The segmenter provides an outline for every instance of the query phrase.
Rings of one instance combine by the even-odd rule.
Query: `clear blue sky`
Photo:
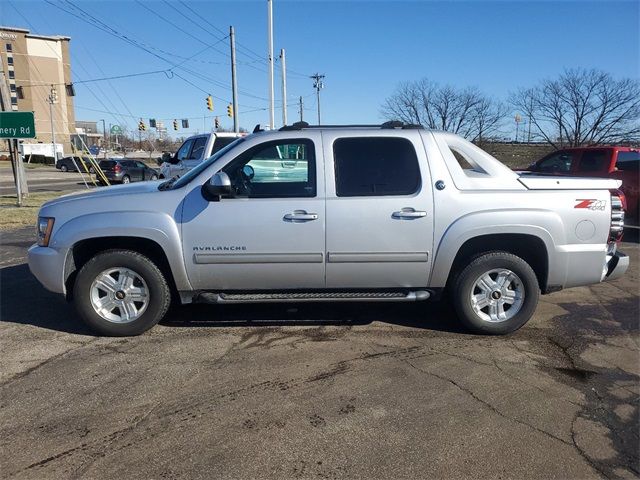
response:
[[[317,72],[327,75],[321,101],[323,123],[375,123],[380,121],[380,106],[401,81],[427,78],[459,86],[477,86],[486,93],[504,100],[517,87],[534,85],[539,79],[557,76],[564,68],[579,67],[603,69],[616,77],[638,77],[640,57],[640,1],[487,1],[445,2],[353,1],[335,2],[274,0],[274,50],[287,49],[289,119],[297,118],[297,97],[305,96],[305,119],[316,121],[313,81],[305,76]],[[215,96],[215,113],[226,127],[232,126],[226,114],[226,103],[231,99],[228,39],[221,40],[233,24],[238,42],[238,77],[241,126],[251,129],[256,123],[268,124],[267,100],[266,45],[266,1],[187,2],[200,18],[174,0],[145,2],[146,8],[135,1],[69,1],[130,38],[166,52],[153,51],[175,64],[206,50],[174,70],[198,87],[161,74],[96,83],[76,85],[76,119],[85,120],[105,119],[109,123],[127,123],[131,129],[137,121],[124,115],[157,119],[191,118],[191,131],[202,130],[202,115],[212,116],[205,106],[205,91]],[[34,33],[71,36],[73,81],[171,68],[171,64],[132,46],[43,1],[2,0],[0,24],[28,28]],[[276,74],[276,102],[280,104],[280,76]],[[60,2],[60,6],[87,18],[68,3]],[[153,10],[178,26],[170,25],[147,9]],[[276,109],[276,124],[281,126],[281,109]],[[108,110],[119,114],[95,112],[87,109]],[[200,73],[200,79],[181,67]]]

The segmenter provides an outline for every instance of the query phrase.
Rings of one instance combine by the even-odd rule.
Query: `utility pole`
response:
[[[103,147],[104,157],[106,160],[107,156],[107,137],[105,120],[103,119],[102,118],[103,128],[103,140],[104,144]]]
[[[48,97],[48,102],[50,106],[51,135],[52,139],[53,149],[54,162],[57,163],[58,158],[57,157],[57,151],[56,146],[54,125],[53,106],[55,102],[56,104],[58,99],[57,96],[57,91],[54,85],[52,83],[50,91],[50,95]]]
[[[283,125],[287,125],[287,100],[286,77],[286,67],[285,50],[281,48],[280,55],[281,65],[282,87],[282,109]]]
[[[304,105],[302,96],[300,96],[299,99],[299,108],[300,122],[303,122],[303,110],[304,112],[303,105]]]
[[[270,129],[275,129],[274,107],[274,70],[273,47],[273,23],[272,0],[267,0],[268,14],[268,51],[269,95],[269,100],[270,108],[269,106]]]
[[[239,131],[238,108],[237,91],[236,62],[235,35],[234,27],[230,25],[230,35],[231,57],[232,90],[233,116],[234,132],[238,133]]]
[[[309,77],[315,81],[313,86],[316,90],[317,96],[317,107],[318,125],[322,124],[321,123],[321,119],[320,96],[320,90],[324,87],[323,80],[326,76],[317,73]]]

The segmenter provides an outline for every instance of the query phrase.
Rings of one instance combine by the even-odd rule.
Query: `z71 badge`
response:
[[[579,209],[602,210],[604,210],[606,206],[606,201],[602,200],[592,199],[577,199],[574,201],[579,202],[573,208]]]

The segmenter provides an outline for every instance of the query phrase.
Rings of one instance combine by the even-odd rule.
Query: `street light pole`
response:
[[[51,133],[53,147],[53,151],[54,163],[57,163],[57,153],[55,137],[54,123],[53,108],[53,104],[57,102],[57,92],[54,85],[51,86],[50,94],[48,98],[50,106],[50,111]]]

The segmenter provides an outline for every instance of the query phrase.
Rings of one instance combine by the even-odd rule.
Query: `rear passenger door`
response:
[[[385,136],[360,134],[345,135],[338,132],[323,131],[326,163],[325,175],[327,184],[326,217],[326,243],[327,247],[326,288],[410,288],[427,286],[430,271],[433,240],[433,197],[426,155],[419,131],[385,132]]]

